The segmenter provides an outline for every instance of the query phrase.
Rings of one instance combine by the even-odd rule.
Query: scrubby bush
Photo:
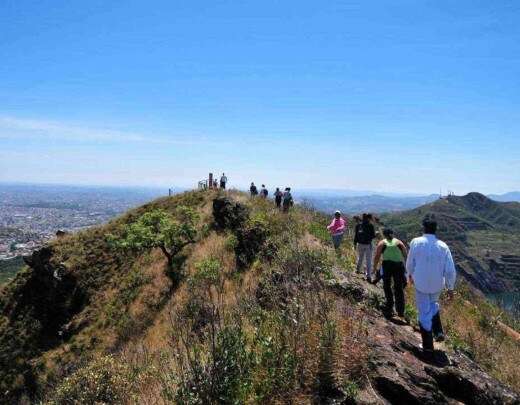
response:
[[[205,358],[196,350],[192,350],[189,355],[193,356],[180,380],[175,397],[176,403],[201,405],[222,403],[231,404],[241,404],[246,402],[250,389],[251,355],[247,348],[244,333],[239,326],[226,327],[219,331],[209,353],[209,357]]]
[[[213,205],[213,217],[216,228],[223,230],[224,229],[228,229],[235,230],[242,226],[249,219],[249,211],[247,207],[241,203],[235,202],[226,197],[221,197],[214,198]]]
[[[139,386],[140,378],[139,374],[126,365],[118,361],[113,356],[106,356],[95,360],[86,366],[78,370],[69,377],[65,378],[57,388],[51,399],[46,403],[50,405],[95,404],[121,404],[131,400],[137,392]]]
[[[237,240],[238,242],[235,248],[236,259],[238,268],[243,269],[252,264],[266,241],[268,234],[268,224],[264,221],[260,219],[255,219],[250,221],[244,226],[237,229],[236,234]]]

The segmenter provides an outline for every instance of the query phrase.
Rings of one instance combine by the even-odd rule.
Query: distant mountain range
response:
[[[414,237],[421,234],[421,220],[427,214],[434,214],[439,222],[439,237],[450,245],[459,271],[471,284],[485,293],[520,292],[520,202],[498,202],[478,193],[470,193],[464,196],[450,196],[405,212],[384,214],[381,218],[382,225],[392,227],[398,237],[408,242]]]
[[[488,195],[488,197],[496,201],[505,202],[509,202],[513,201],[520,202],[520,192],[518,191],[514,191],[516,192],[511,192],[499,195],[496,194]]]
[[[305,190],[300,192],[295,192],[295,197],[298,202],[310,205],[319,210],[328,213],[339,210],[347,214],[359,214],[363,212],[382,213],[395,212],[409,210],[435,201],[439,199],[439,194],[433,194],[424,196],[408,194],[372,193],[362,194],[363,192],[352,191],[328,190]],[[500,195],[491,195],[487,196],[495,201],[506,202],[520,201],[520,192],[511,192]]]

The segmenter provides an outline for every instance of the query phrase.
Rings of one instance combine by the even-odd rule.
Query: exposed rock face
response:
[[[67,337],[62,333],[64,325],[84,306],[86,299],[78,287],[76,278],[62,264],[52,264],[53,250],[49,247],[43,247],[24,260],[30,268],[18,274],[17,278],[7,287],[9,293],[0,297],[0,382],[13,390],[3,393],[4,397],[0,397],[1,403],[16,403],[20,393],[33,394],[37,391],[36,379],[31,359],[40,352],[54,347]]]
[[[0,313],[10,319],[31,318],[39,327],[33,328],[39,347],[45,348],[52,347],[58,340],[58,333],[62,326],[68,322],[81,308],[84,304],[85,298],[78,287],[75,276],[62,265],[52,263],[53,250],[49,247],[44,247],[23,260],[31,269],[26,275],[26,282],[14,287],[18,289],[13,295],[14,299],[5,303]]]
[[[420,335],[409,326],[394,323],[385,319],[377,310],[368,310],[369,336],[367,337],[372,354],[369,361],[369,378],[371,387],[367,388],[360,394],[358,402],[366,404],[479,404],[520,404],[519,396],[491,377],[476,364],[462,354],[452,353],[446,355],[444,351],[437,351],[435,365],[424,361],[419,346],[421,342]],[[367,300],[382,301],[383,297],[380,289],[363,282],[361,277],[338,275],[338,280],[332,283],[332,287],[338,294],[350,297],[361,303],[367,303]]]

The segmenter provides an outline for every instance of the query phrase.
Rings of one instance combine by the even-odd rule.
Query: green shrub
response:
[[[126,225],[123,232],[125,237],[119,238],[113,235],[108,235],[108,240],[114,247],[141,252],[155,248],[160,248],[167,260],[170,268],[173,266],[175,257],[180,253],[185,246],[195,242],[196,232],[194,224],[198,216],[192,209],[185,206],[179,206],[176,210],[176,217],[165,211],[160,209],[147,212],[140,216],[136,221]]]
[[[345,381],[342,388],[345,396],[345,403],[356,403],[359,393],[359,387],[357,383],[353,381],[349,380],[348,380],[346,381]]]
[[[407,303],[405,306],[405,311],[404,316],[405,320],[411,324],[412,325],[416,325],[418,321],[417,322],[418,317],[418,313],[414,305]]]
[[[127,366],[117,361],[111,356],[107,356],[95,360],[85,367],[78,370],[69,377],[65,378],[57,388],[48,405],[93,404],[120,404],[130,400],[137,391],[140,376]]]
[[[314,222],[310,222],[308,226],[308,229],[309,233],[318,239],[322,242],[328,245],[332,245],[331,238],[329,231],[326,229],[326,225],[322,223]]]
[[[191,349],[192,360],[189,365],[187,371],[181,378],[175,397],[176,403],[185,404],[214,404],[218,403],[235,404],[245,403],[250,391],[251,354],[247,349],[244,333],[239,326],[226,327],[218,332],[214,348],[210,352],[207,361],[195,347]]]
[[[245,269],[253,263],[266,241],[268,234],[268,224],[261,219],[249,220],[245,227],[237,228],[236,235],[238,242],[235,248],[235,252],[238,266],[241,269]]]

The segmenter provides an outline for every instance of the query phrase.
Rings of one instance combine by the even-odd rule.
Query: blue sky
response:
[[[460,194],[468,191],[503,192],[520,188],[520,3],[516,1],[419,1],[415,0],[305,1],[41,1],[5,0],[0,7],[0,181],[119,185],[192,186],[209,171],[228,173],[231,185],[245,187],[251,180],[269,185],[429,193],[450,189]]]

